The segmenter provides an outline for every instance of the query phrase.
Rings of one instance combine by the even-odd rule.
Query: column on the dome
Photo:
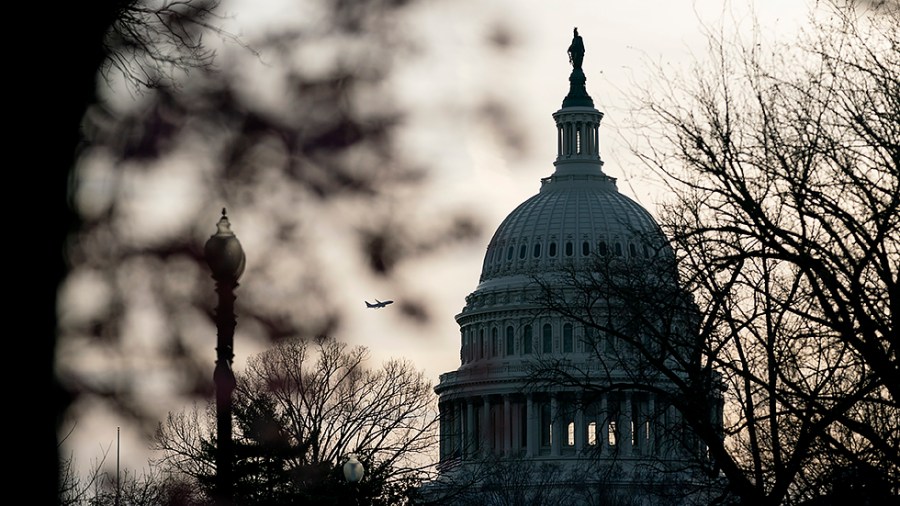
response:
[[[483,449],[482,453],[485,457],[490,454],[492,450],[493,437],[491,423],[491,408],[490,397],[484,394],[483,399],[482,426],[481,435]]]
[[[454,406],[455,402],[451,401],[441,403],[440,409],[441,425],[441,460],[453,458],[457,446],[455,425],[456,421]]]
[[[465,429],[463,411],[463,404],[461,400],[457,400],[453,402],[455,413],[455,424],[456,428],[455,439],[455,452],[458,457],[462,458],[465,453],[465,439],[464,441]]]
[[[587,439],[583,403],[583,397],[581,393],[578,393],[576,400],[575,427],[575,436],[574,440],[576,453],[580,454],[583,450]]]
[[[583,122],[584,133],[583,140],[583,153],[589,157],[593,154],[593,145],[592,126],[592,122],[588,119]]]
[[[535,456],[539,453],[536,451],[535,424],[535,419],[534,398],[533,394],[529,393],[526,396],[526,456],[531,457]]]
[[[621,410],[621,399],[620,395],[610,395],[607,404],[608,409],[607,424],[607,429],[606,433],[609,440],[609,446],[612,453],[618,454],[621,449],[621,435],[622,433],[620,416]]]
[[[439,412],[438,416],[439,424],[439,460],[442,461],[447,458],[447,439],[450,435],[447,424],[446,417],[446,410],[443,403],[439,402],[438,405]]]
[[[522,455],[522,432],[521,434],[522,425],[523,405],[521,401],[521,397],[517,395],[512,404],[512,408],[510,425],[511,433],[511,443],[512,455],[518,457]]]
[[[666,444],[666,456],[674,456],[678,446],[678,442],[676,436],[676,431],[678,422],[677,419],[677,411],[673,404],[669,404],[667,408]]]
[[[551,434],[550,448],[552,457],[560,455],[561,440],[560,415],[560,411],[558,393],[554,392],[551,395],[551,406],[550,410],[551,426],[550,430]]]
[[[503,452],[504,456],[510,456],[512,448],[512,430],[511,407],[511,400],[509,394],[503,394],[503,423],[500,432],[503,438]]]
[[[503,454],[505,446],[504,443],[504,438],[507,431],[504,422],[504,414],[500,403],[498,402],[491,414],[492,432],[492,446],[495,454]]]
[[[644,449],[644,442],[642,434],[642,425],[644,421],[644,415],[645,413],[643,397],[637,393],[632,393],[631,411],[632,427],[632,454],[639,455],[643,453]]]
[[[709,421],[713,424],[712,427],[719,427],[718,420],[718,403],[714,401],[711,404],[709,410],[710,410]],[[708,455],[709,445],[704,442],[701,438],[697,438],[699,443],[698,444],[700,455]]]
[[[647,455],[655,455],[657,452],[657,439],[659,432],[659,420],[656,411],[655,399],[656,395],[655,393],[650,393],[648,397],[648,428],[649,432],[648,437],[648,442]]]
[[[467,357],[466,336],[465,331],[461,327],[460,332],[460,358],[461,364],[467,363]]]
[[[607,408],[607,402],[606,398],[610,395],[605,393],[600,395],[600,409],[597,413],[597,446],[600,450],[601,455],[605,454],[607,449],[607,443],[609,443],[609,411]]]
[[[470,457],[475,455],[476,448],[475,419],[473,399],[468,397],[466,400],[466,429],[465,433],[466,451],[466,456]]]
[[[632,397],[632,393],[626,390],[622,404],[622,409],[623,413],[620,419],[622,426],[619,431],[620,441],[617,441],[621,449],[621,455],[628,456],[632,455],[633,451],[633,446],[632,444],[634,435]]]
[[[569,130],[569,137],[568,141],[569,143],[569,155],[576,155],[576,137],[575,126],[573,122],[569,121],[567,123]]]
[[[557,151],[558,149],[557,157],[561,157],[563,154],[563,144],[564,136],[563,129],[562,125],[557,124]]]

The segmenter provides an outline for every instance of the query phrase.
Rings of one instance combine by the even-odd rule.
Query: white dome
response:
[[[487,248],[478,289],[486,289],[518,279],[523,281],[533,273],[550,271],[568,262],[585,262],[598,251],[622,256],[650,258],[656,245],[661,244],[662,232],[653,218],[645,209],[628,197],[618,192],[614,179],[603,174],[596,165],[593,173],[556,175],[543,179],[539,193],[526,200],[510,213],[497,229]]]
[[[685,468],[669,437],[681,433],[682,421],[660,393],[666,389],[665,379],[649,388],[621,387],[635,381],[635,354],[616,339],[603,335],[581,318],[548,310],[541,297],[543,289],[557,291],[567,301],[572,276],[556,276],[570,268],[595,268],[600,254],[623,258],[627,264],[612,259],[616,265],[651,269],[671,267],[672,250],[655,220],[641,205],[617,191],[615,179],[603,173],[598,132],[603,114],[594,108],[581,67],[585,50],[576,29],[568,52],[573,66],[568,94],[555,114],[557,153],[554,173],[542,179],[539,192],[512,210],[500,224],[487,247],[479,283],[456,318],[460,333],[460,367],[441,375],[435,390],[439,397],[442,476],[481,470],[486,458],[522,458],[524,464],[550,465],[563,472],[599,469],[595,465],[615,470],[614,474],[586,474],[584,483],[633,495],[636,490],[649,491],[653,478],[645,471],[671,459],[674,469]],[[593,386],[534,382],[533,367],[546,359]],[[617,307],[629,305],[629,301],[607,297],[591,303],[589,311],[615,320]],[[560,474],[555,478],[537,480],[526,487],[571,487],[570,475]],[[572,486],[572,504],[582,504]],[[573,272],[577,279],[591,271]]]

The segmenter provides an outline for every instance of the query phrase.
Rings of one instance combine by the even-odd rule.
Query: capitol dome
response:
[[[444,479],[499,459],[562,469],[557,486],[600,487],[606,490],[633,491],[646,488],[651,481],[643,470],[649,464],[681,459],[672,436],[683,421],[661,393],[667,390],[667,378],[636,377],[634,352],[575,311],[553,311],[541,302],[542,290],[551,289],[565,295],[569,289],[563,280],[581,279],[603,262],[628,266],[662,283],[663,293],[679,293],[671,268],[672,251],[659,225],[647,210],[617,190],[616,179],[604,173],[599,146],[599,128],[602,117],[585,89],[586,78],[581,68],[584,49],[576,29],[569,55],[573,67],[568,94],[555,114],[557,155],[552,174],[541,179],[539,192],[512,210],[498,227],[487,247],[478,284],[455,319],[460,328],[460,367],[441,375],[435,390],[440,400],[440,469]],[[534,382],[534,365],[549,362],[579,373],[582,386]],[[615,310],[636,305],[630,300],[601,297],[584,309],[591,315],[603,315],[604,321],[616,320]],[[687,326],[678,314],[670,320],[676,333]],[[594,471],[589,480],[571,473],[590,467]]]
[[[615,179],[604,174],[600,169],[601,163],[597,163],[592,170],[584,170],[579,173],[555,174],[541,180],[540,192],[523,202],[503,220],[489,243],[483,265],[479,289],[486,289],[516,278],[522,280],[537,271],[544,272],[557,268],[567,262],[583,263],[597,253],[648,259],[655,254],[655,247],[661,243],[662,232],[652,216],[641,206],[617,190]]]

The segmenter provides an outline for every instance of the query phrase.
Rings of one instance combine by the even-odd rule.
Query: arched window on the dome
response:
[[[523,354],[531,354],[532,352],[533,334],[531,325],[525,325],[523,333]]]
[[[557,251],[557,247],[556,242],[551,242],[548,247],[548,256],[552,258],[556,257]]]
[[[582,246],[582,256],[589,256],[590,254],[590,243],[587,241],[583,241]]]
[[[509,356],[514,355],[514,327],[510,325],[506,327],[506,355]]]
[[[571,323],[566,323],[563,327],[563,352],[570,353],[574,351],[574,347],[573,342],[574,342],[573,333],[573,327]]]
[[[598,245],[599,254],[602,255],[607,255],[608,253],[608,249],[606,244],[605,241],[600,241]]]
[[[512,260],[514,252],[514,246],[510,245],[507,252],[507,258],[506,256],[507,261],[508,261]]]
[[[633,258],[637,257],[637,253],[635,244],[631,243],[630,245],[629,243],[629,252],[631,257]]]
[[[533,257],[535,258],[539,258],[541,253],[541,243],[535,243],[533,249]]]
[[[498,329],[494,326],[491,330],[491,357],[499,356],[499,344]]]
[[[552,327],[549,323],[543,324],[542,335],[542,353],[552,353]]]
[[[616,256],[622,256],[622,247],[620,242],[616,242],[614,246]]]
[[[569,257],[573,256],[574,252],[574,247],[572,242],[571,241],[567,241],[565,245],[565,256]]]
[[[522,244],[520,247],[519,255],[519,259],[524,259],[526,256],[527,251],[527,247],[526,244]]]

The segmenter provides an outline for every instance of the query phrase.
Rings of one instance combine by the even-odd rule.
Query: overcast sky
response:
[[[624,141],[630,135],[624,125],[631,106],[628,97],[636,86],[644,86],[651,77],[644,68],[648,62],[657,62],[674,70],[687,68],[694,56],[705,55],[705,31],[738,23],[749,28],[752,19],[747,3],[740,1],[729,7],[720,0],[678,1],[655,0],[635,2],[583,1],[552,2],[511,0],[489,1],[424,2],[415,13],[418,34],[428,41],[427,58],[399,74],[396,86],[405,89],[415,118],[410,128],[410,149],[421,148],[438,169],[433,186],[435,203],[447,199],[480,209],[487,227],[485,239],[471,248],[447,251],[436,269],[432,259],[402,274],[435,287],[427,293],[443,311],[436,314],[436,336],[423,336],[414,330],[399,332],[388,311],[361,311],[355,328],[348,327],[347,338],[371,347],[375,356],[408,356],[420,364],[435,383],[439,374],[458,367],[459,336],[454,317],[463,308],[465,296],[476,288],[487,243],[499,223],[521,202],[538,192],[541,178],[551,175],[556,154],[556,131],[552,113],[558,110],[568,90],[569,63],[566,52],[572,38],[572,29],[577,26],[586,48],[584,63],[588,91],[604,117],[599,130],[604,172],[618,179],[619,190],[654,212],[661,188],[630,154]],[[498,148],[498,140],[488,125],[456,116],[445,118],[428,106],[429,98],[439,94],[445,103],[487,90],[513,98],[518,107],[513,118],[527,135],[520,157]],[[804,0],[764,0],[755,2],[756,15],[770,37],[788,37],[807,13]],[[503,25],[514,41],[503,62],[481,57],[475,52],[479,41],[494,32],[496,19],[507,20]],[[350,304],[364,298],[389,298],[393,294],[372,292],[369,286],[348,286]]]
[[[362,300],[397,298],[382,286],[361,285],[351,270],[331,279],[345,304],[359,306],[357,318],[347,322],[339,339],[371,348],[373,365],[391,357],[409,357],[436,385],[439,375],[459,366],[459,333],[454,317],[463,308],[466,296],[476,288],[485,249],[492,233],[510,211],[539,190],[540,178],[552,174],[556,145],[553,117],[568,89],[569,64],[565,53],[577,26],[586,48],[584,63],[588,92],[605,115],[600,128],[601,153],[606,174],[618,178],[619,190],[643,205],[654,215],[660,189],[629,153],[623,141],[631,89],[647,84],[646,62],[659,62],[676,72],[704,53],[705,31],[723,26],[751,26],[750,4],[766,37],[790,37],[805,18],[808,2],[801,0],[762,0],[725,3],[720,0],[563,1],[515,0],[446,0],[421,2],[408,13],[411,34],[427,47],[423,57],[401,64],[391,83],[413,113],[403,137],[410,153],[435,168],[429,197],[436,209],[454,205],[478,209],[486,228],[484,238],[470,247],[453,248],[436,257],[413,263],[396,273],[434,306],[434,322],[427,330],[404,323],[391,310],[366,310]],[[499,148],[503,141],[489,125],[474,117],[444,114],[455,102],[462,102],[475,94],[499,94],[517,104],[511,119],[525,135],[518,154]],[[227,0],[233,31],[245,34],[292,22],[293,16],[307,16],[303,2],[284,0]],[[104,447],[115,447],[117,420],[97,414],[79,419],[78,434],[63,449],[65,455],[72,450],[82,465],[100,456]],[[122,466],[140,470],[147,463],[147,444],[123,427]],[[479,53],[485,39],[500,34],[513,42],[500,59]],[[252,225],[232,214],[233,228],[248,252],[254,248]],[[260,351],[241,347],[239,318],[235,349],[237,369],[248,354]],[[334,256],[351,247],[337,240],[329,242]],[[210,234],[214,231],[215,216],[210,219]]]

